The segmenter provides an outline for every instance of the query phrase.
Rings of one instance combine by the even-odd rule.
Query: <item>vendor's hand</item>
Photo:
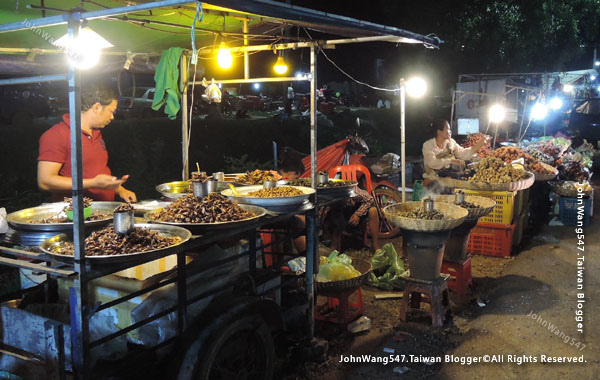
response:
[[[130,203],[134,203],[137,202],[137,198],[135,193],[126,189],[122,186],[117,190],[117,194],[124,200]]]
[[[349,222],[349,224],[355,227],[359,224],[360,220],[360,217],[355,214],[354,214],[350,217]]]
[[[123,176],[120,180],[116,177],[104,174],[100,174],[93,178],[93,188],[96,188],[108,190],[116,190],[127,180],[128,176]]]
[[[481,148],[489,141],[489,136],[485,136],[485,137],[481,139],[476,143],[473,146],[473,151],[477,152]]]
[[[457,159],[452,159],[451,162],[451,164],[458,166],[463,169],[466,167],[465,161]]]

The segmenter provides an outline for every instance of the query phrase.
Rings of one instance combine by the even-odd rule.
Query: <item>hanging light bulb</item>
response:
[[[65,50],[69,63],[80,69],[88,69],[94,66],[99,60],[101,53],[101,49],[113,47],[113,45],[108,41],[88,27],[84,27],[79,30],[78,36],[73,40],[70,37],[68,33],[64,35],[53,43],[56,46],[64,50]]]
[[[232,55],[230,51],[226,46],[224,42],[221,42],[220,47],[217,54],[217,60],[219,67],[223,68],[224,69],[228,69],[232,66],[233,60]]]
[[[273,67],[273,68],[276,73],[281,75],[282,74],[286,73],[288,69],[288,67],[286,63],[283,58],[283,56],[279,55],[275,64]]]

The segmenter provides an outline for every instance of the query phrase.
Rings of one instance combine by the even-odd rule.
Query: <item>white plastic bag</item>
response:
[[[8,226],[6,218],[7,214],[5,208],[0,208],[0,234],[6,233],[8,230]]]

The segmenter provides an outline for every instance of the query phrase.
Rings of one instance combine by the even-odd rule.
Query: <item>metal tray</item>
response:
[[[325,196],[333,198],[346,198],[351,196],[354,189],[358,184],[357,182],[353,182],[347,185],[332,187],[317,187],[317,196]],[[287,180],[281,180],[277,181],[278,185],[287,185],[289,181]],[[330,179],[330,181],[337,181],[337,179]]]
[[[13,228],[18,230],[39,231],[65,231],[72,230],[74,224],[70,221],[65,223],[30,223],[30,221],[35,221],[48,218],[55,216],[63,210],[66,205],[65,201],[17,211],[12,213],[7,216],[7,222]],[[90,221],[85,221],[85,228],[101,226],[109,223],[113,218],[113,212],[115,208],[125,204],[120,202],[114,202],[94,201],[92,204],[92,212],[99,212],[109,214],[105,219]]]
[[[302,191],[302,195],[290,197],[281,197],[267,198],[249,197],[245,194],[263,189],[262,185],[256,185],[254,186],[247,186],[242,188],[238,188],[237,191],[240,195],[237,196],[233,195],[233,191],[229,189],[222,191],[221,194],[241,204],[249,204],[258,206],[266,209],[280,212],[284,209],[291,209],[298,208],[308,199],[310,195],[314,194],[315,190],[311,188],[298,186],[291,186]]]
[[[220,230],[240,227],[254,222],[266,214],[266,210],[264,208],[256,206],[240,204],[239,206],[244,210],[252,212],[257,215],[253,217],[236,221],[211,223],[184,223],[166,222],[152,219],[152,214],[161,210],[160,208],[146,213],[143,217],[151,223],[181,227],[188,229],[194,233],[198,233],[216,230]]]
[[[123,263],[137,260],[143,255],[157,252],[180,245],[187,241],[192,237],[191,232],[184,228],[169,225],[147,224],[135,224],[135,227],[146,228],[152,231],[157,232],[166,237],[179,237],[182,241],[169,247],[165,248],[121,255],[93,256],[86,256],[86,261],[92,265],[109,264]],[[60,234],[44,241],[40,246],[41,250],[51,256],[54,260],[70,264],[73,263],[73,256],[57,254],[51,251],[51,247],[59,246],[72,239],[66,234]]]

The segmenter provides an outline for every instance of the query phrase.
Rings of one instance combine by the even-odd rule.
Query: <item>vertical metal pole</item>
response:
[[[277,170],[278,168],[278,157],[277,148],[277,144],[274,140],[272,143],[273,149],[273,153],[274,169]]]
[[[496,140],[498,132],[499,123],[495,123],[495,132],[492,146],[492,150],[496,149],[495,148]]]
[[[83,192],[81,130],[81,85],[80,70],[70,63],[68,77],[69,95],[70,131],[70,140],[72,175],[73,219],[74,269],[78,276],[75,280],[75,295],[71,298],[72,332],[71,336],[73,367],[78,378],[87,378],[89,371],[89,331],[87,277],[85,262],[83,202]],[[70,17],[68,24],[68,36],[73,40],[77,38],[80,26],[80,12],[74,12]],[[68,52],[73,55],[79,52]]]
[[[314,273],[318,271],[318,262],[315,257],[317,250],[317,224],[316,219],[318,208],[317,203],[318,201],[316,191],[313,198],[314,204],[314,208],[307,213],[306,222],[307,233],[306,276],[306,289],[308,302],[307,319],[307,336],[310,341],[314,336]],[[316,65],[316,52],[315,45],[311,45],[310,51],[311,63],[310,67],[311,79],[310,87],[311,91],[311,96],[310,100],[311,110],[310,122],[311,128],[311,173],[312,185],[316,190],[317,180],[317,134],[316,99],[315,95],[316,91],[317,76]]]
[[[244,79],[249,79],[249,55],[248,51],[244,51]],[[244,35],[243,40],[244,46],[248,46],[248,35],[247,35],[249,31],[248,26],[248,20],[244,18],[243,23],[243,31]]]
[[[178,334],[181,335],[185,330],[187,323],[186,324],[187,312],[187,288],[186,265],[186,257],[185,252],[177,252],[177,282],[178,314]]]
[[[406,183],[405,168],[406,170],[405,157],[405,101],[406,91],[404,79],[400,79],[400,111],[401,133],[401,160],[402,172],[401,176],[402,190],[402,202],[406,202],[406,194],[405,189]]]
[[[181,110],[182,108],[182,122],[181,126],[182,130],[182,159],[183,163],[182,168],[182,180],[185,181],[189,179],[189,153],[188,149],[189,145],[189,132],[188,105],[188,76],[187,57],[185,53],[182,53],[180,61],[180,87],[182,91]]]
[[[451,112],[450,119],[450,123],[451,129],[453,126],[454,116],[455,100],[456,92],[453,88],[452,93]]]
[[[248,258],[249,272],[252,277],[256,274],[256,256],[257,252],[256,247],[257,239],[255,230],[250,230],[248,237]]]

